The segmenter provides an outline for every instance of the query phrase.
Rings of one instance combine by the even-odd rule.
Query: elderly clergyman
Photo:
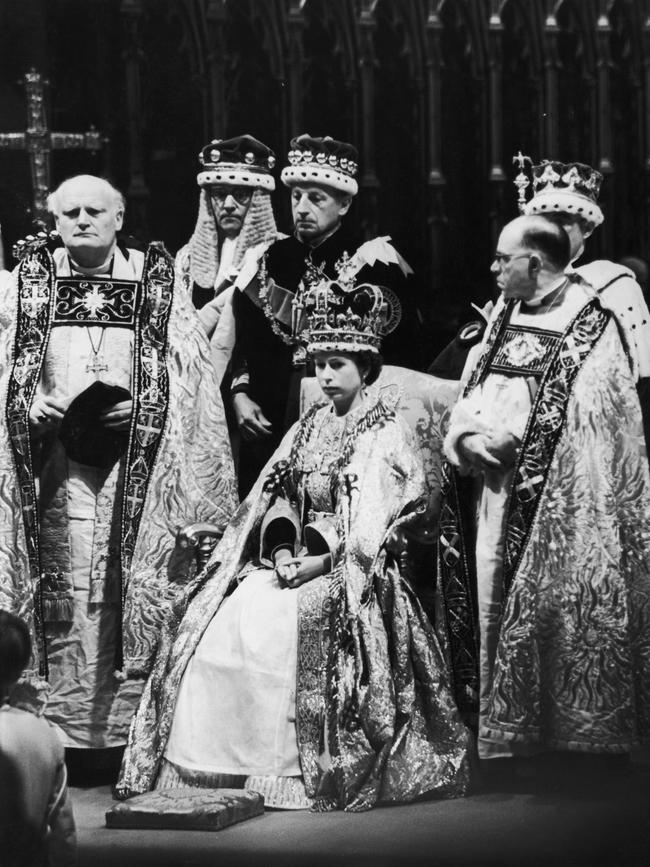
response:
[[[67,748],[113,748],[124,743],[133,710],[156,645],[161,621],[189,575],[191,564],[175,547],[175,532],[194,519],[227,522],[235,502],[233,466],[221,402],[214,380],[207,340],[185,291],[175,291],[173,261],[160,243],[152,243],[145,253],[119,245],[116,238],[124,217],[124,201],[118,190],[101,178],[85,175],[68,179],[50,196],[49,205],[63,244],[51,252],[46,244],[28,245],[16,270],[0,275],[0,370],[3,406],[0,421],[0,607],[16,612],[29,623],[35,652],[27,679],[40,696],[49,691],[46,715],[58,728]]]
[[[492,268],[501,295],[488,326],[481,353],[462,398],[452,412],[445,448],[449,460],[440,523],[440,578],[445,604],[457,700],[465,711],[479,710],[478,747],[481,759],[514,758],[545,751],[573,751],[596,754],[627,753],[650,735],[650,479],[643,440],[641,412],[633,372],[618,320],[588,285],[571,280],[565,272],[571,257],[569,236],[561,226],[541,216],[521,216],[507,225],[500,235]],[[477,477],[478,501],[471,515],[461,508],[457,474]]]

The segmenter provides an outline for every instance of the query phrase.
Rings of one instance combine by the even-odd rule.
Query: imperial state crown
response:
[[[355,276],[347,267],[350,260],[345,255],[337,264],[337,277],[332,279],[322,276],[320,280],[314,280],[303,296],[304,311],[307,323],[303,337],[308,352],[325,351],[345,351],[349,352],[368,351],[378,353],[382,338],[396,328],[401,318],[401,308],[397,297],[387,288],[368,283],[356,283]]]

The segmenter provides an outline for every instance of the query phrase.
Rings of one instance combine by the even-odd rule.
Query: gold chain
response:
[[[90,329],[87,325],[86,328],[88,337],[94,357],[96,358],[101,350],[102,345],[106,332],[106,328],[101,328],[101,333],[98,344],[96,349],[90,332]]]
[[[262,257],[259,270],[260,278],[259,298],[261,303],[263,313],[269,322],[273,333],[283,341],[287,346],[293,346],[298,344],[299,340],[291,335],[287,335],[279,326],[276,320],[272,309],[268,300],[268,280],[266,264],[267,254],[266,251]]]

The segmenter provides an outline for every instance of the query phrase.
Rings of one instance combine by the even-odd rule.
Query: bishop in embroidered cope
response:
[[[57,726],[66,747],[111,748],[122,744],[157,642],[160,623],[187,576],[191,564],[185,560],[172,583],[166,576],[177,528],[198,518],[224,523],[235,504],[233,467],[220,397],[214,382],[207,341],[188,298],[174,289],[173,263],[162,245],[152,245],[146,254],[115,244],[123,213],[122,197],[107,182],[86,175],[65,182],[50,200],[64,246],[51,252],[45,247],[29,250],[15,272],[2,275],[0,374],[7,385],[7,406],[0,423],[0,539],[17,538],[15,550],[0,542],[0,606],[17,612],[31,624],[36,652],[30,679],[38,691],[48,682],[47,718]],[[57,433],[70,402],[98,379],[131,395],[99,415],[106,430],[123,438],[122,456],[112,466],[93,466],[71,459]]]
[[[526,216],[513,221],[502,231],[492,269],[502,294],[489,323],[480,358],[468,375],[464,395],[452,412],[445,448],[449,461],[441,513],[440,578],[445,601],[457,699],[465,711],[479,711],[479,755],[486,759],[557,749],[590,752],[627,752],[650,733],[650,480],[643,442],[641,413],[630,360],[616,320],[584,281],[574,282],[564,274],[570,255],[569,240],[563,228],[542,217]],[[479,485],[477,526],[463,510],[458,474],[476,476]]]

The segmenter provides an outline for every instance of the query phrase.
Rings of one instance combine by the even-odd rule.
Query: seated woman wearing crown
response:
[[[193,786],[246,786],[264,794],[267,807],[364,810],[380,803],[409,801],[428,793],[442,797],[462,796],[467,788],[469,735],[461,721],[450,690],[444,657],[435,634],[409,584],[401,574],[397,540],[426,517],[426,487],[420,453],[409,427],[372,385],[382,367],[378,349],[385,304],[377,286],[349,287],[323,280],[306,298],[308,352],[314,357],[317,377],[328,400],[309,409],[289,432],[230,523],[204,572],[198,577],[180,622],[170,623],[131,730],[117,791],[123,798],[154,788]]]

